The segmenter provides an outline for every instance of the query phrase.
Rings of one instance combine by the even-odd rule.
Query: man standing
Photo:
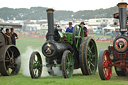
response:
[[[66,30],[66,32],[68,32],[72,33],[73,31],[72,22],[69,22],[69,26]]]
[[[88,32],[86,27],[84,26],[85,24],[86,23],[82,22],[80,24],[83,28],[84,32],[84,36],[87,37],[87,32]]]
[[[12,44],[15,45],[16,45],[16,39],[18,39],[19,38],[17,34],[14,32],[14,28],[11,28],[11,34],[10,32],[11,36]]]
[[[6,33],[5,34],[7,38],[8,42],[8,44],[11,44],[11,34],[9,33],[9,29],[6,29]]]

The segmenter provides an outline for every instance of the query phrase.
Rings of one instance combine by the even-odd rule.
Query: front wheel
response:
[[[39,52],[36,51],[32,53],[30,58],[29,65],[29,69],[31,77],[31,78],[35,78],[36,79],[40,77],[42,73],[42,60],[40,55]]]
[[[62,70],[62,71],[64,78],[67,78],[72,77],[73,73],[74,66],[73,57],[70,51],[69,50],[65,50],[67,51],[64,51],[62,58],[61,64]]]
[[[106,51],[101,51],[99,55],[98,69],[99,71],[100,78],[103,80],[107,80],[111,78],[112,72],[112,60],[110,58],[110,54],[108,50],[104,50]]]

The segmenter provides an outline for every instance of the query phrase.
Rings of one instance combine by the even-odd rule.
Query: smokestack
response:
[[[126,11],[127,3],[121,2],[123,3],[118,3],[118,5],[117,5],[119,9],[119,15],[120,29],[121,33],[123,34],[127,31],[126,26],[126,18],[127,20]]]
[[[48,25],[48,29],[47,38],[49,40],[54,40],[54,21],[53,16],[54,10],[52,9],[48,9],[46,10],[47,14]]]

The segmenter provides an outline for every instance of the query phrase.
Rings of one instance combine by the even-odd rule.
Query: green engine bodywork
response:
[[[66,32],[58,31],[60,36],[61,36],[60,41],[63,42],[67,42],[71,44],[72,46],[73,42],[73,33]],[[80,26],[82,25],[78,25],[78,27],[76,27],[76,28],[75,32],[76,30],[75,37],[79,42],[79,39],[84,37],[84,32],[82,27]]]
[[[72,37],[72,33],[62,33],[62,35],[60,39],[60,41],[65,42],[67,42],[71,44],[72,46],[73,42]]]

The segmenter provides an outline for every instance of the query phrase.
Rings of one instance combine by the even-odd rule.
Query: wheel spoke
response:
[[[87,60],[90,62],[91,62],[91,58],[89,56]]]
[[[37,55],[37,61],[40,61],[40,59]]]
[[[40,69],[38,69],[38,77],[40,74]]]
[[[92,67],[95,67],[95,65],[91,62]]]
[[[12,59],[14,56],[14,52],[12,50]]]
[[[34,73],[36,76],[37,70],[37,69],[34,69]]]
[[[11,55],[10,57],[13,57],[13,53],[11,49],[9,48],[8,50],[10,51]]]
[[[76,28],[76,33],[78,37],[79,30],[80,29]]]
[[[89,52],[87,52],[87,55],[90,56]]]
[[[68,61],[67,64],[67,68],[65,69],[69,69],[70,67],[70,61]]]
[[[37,63],[38,60],[38,57],[36,55],[34,59]]]
[[[89,69],[89,71],[92,72],[91,67],[91,63],[89,63],[89,67],[88,65]]]
[[[79,41],[79,37],[78,40],[76,42],[76,46],[78,49]]]
[[[96,55],[94,53],[92,56],[92,59],[95,59]]]
[[[105,56],[103,64],[103,68],[108,68],[108,60],[106,56]]]
[[[88,47],[88,51],[91,55],[92,53],[90,49],[90,47]]]
[[[8,58],[10,58],[10,55],[8,51],[7,52]]]
[[[104,67],[103,72],[106,78],[106,67],[105,69]]]
[[[5,60],[6,63],[7,61],[7,63],[11,61],[9,60]]]
[[[108,67],[108,63],[106,62],[103,63],[103,68],[107,68]]]
[[[94,46],[93,44],[90,49],[91,49],[91,51]]]

